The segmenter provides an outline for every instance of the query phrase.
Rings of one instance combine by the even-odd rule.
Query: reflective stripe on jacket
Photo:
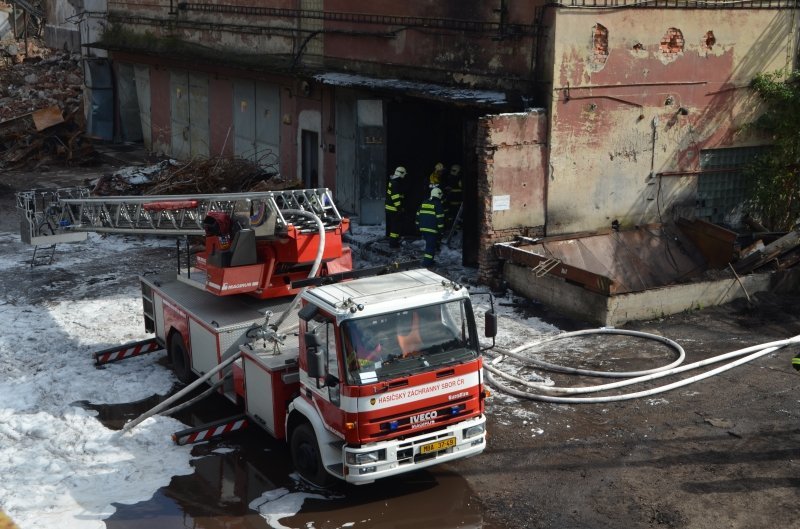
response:
[[[438,234],[444,232],[444,212],[441,201],[437,198],[430,198],[421,204],[416,216],[416,222],[420,232]]]
[[[404,198],[404,194],[402,191],[402,186],[395,180],[390,179],[387,186],[385,205],[385,210],[394,212],[399,211],[402,207],[402,202]]]

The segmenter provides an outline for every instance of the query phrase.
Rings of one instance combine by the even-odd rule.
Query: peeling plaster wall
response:
[[[551,168],[547,193],[547,235],[555,235],[608,227],[614,219],[627,226],[667,220],[674,206],[692,207],[696,191],[700,150],[704,149],[762,144],[765,140],[745,135],[739,128],[756,117],[760,107],[747,86],[755,74],[789,66],[795,53],[793,39],[794,22],[791,10],[654,9],[586,10],[556,9],[553,29],[553,99],[551,104],[550,157]],[[660,178],[659,173],[681,173]]]

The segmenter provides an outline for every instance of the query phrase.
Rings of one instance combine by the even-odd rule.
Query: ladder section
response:
[[[17,204],[23,219],[23,230],[29,233],[26,242],[43,237],[92,231],[97,232],[166,235],[204,235],[203,221],[210,211],[220,211],[226,213],[243,227],[253,227],[261,237],[274,235],[292,225],[300,231],[315,232],[318,226],[312,221],[296,211],[312,212],[322,220],[328,230],[341,225],[342,218],[333,202],[331,193],[327,188],[224,194],[170,195],[91,197],[87,188],[69,188],[53,191],[34,190],[17,194]]]

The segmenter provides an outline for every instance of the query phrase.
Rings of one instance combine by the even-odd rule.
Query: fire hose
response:
[[[487,381],[499,390],[519,398],[555,403],[601,403],[627,400],[655,395],[705,379],[761,357],[787,346],[800,343],[800,335],[790,338],[747,347],[689,364],[681,365],[686,355],[680,344],[661,336],[643,332],[609,328],[599,328],[558,334],[536,342],[527,343],[511,350],[495,349],[496,356],[484,364]],[[679,358],[665,366],[644,371],[620,372],[595,371],[555,365],[520,354],[524,351],[548,342],[593,334],[616,334],[633,336],[661,342],[676,350]],[[557,372],[601,377],[622,378],[626,379],[616,382],[584,387],[557,387],[545,382],[522,379],[498,368],[506,358],[513,358],[527,367],[537,367]],[[675,382],[646,390],[616,395],[588,397],[573,397],[553,395],[596,393],[662,378],[738,357],[738,359],[706,372]],[[503,379],[524,387],[528,390],[518,389],[498,379]]]

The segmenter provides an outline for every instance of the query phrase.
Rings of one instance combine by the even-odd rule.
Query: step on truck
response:
[[[368,270],[352,270],[349,250],[341,238],[349,222],[340,216],[327,189],[211,195],[128,197],[90,197],[86,190],[73,188],[58,190],[37,190],[16,194],[24,240],[37,246],[79,240],[86,231],[180,236],[186,240],[186,251],[178,253],[178,274],[140,277],[145,328],[166,352],[177,377],[185,384],[201,378],[243,409],[247,419],[288,444],[296,471],[309,482],[325,487],[337,478],[358,485],[483,452],[486,444],[482,360],[473,310],[468,289],[427,269],[396,265]],[[494,336],[496,321],[491,310],[486,316],[486,336]],[[119,351],[151,350],[156,347],[136,345]],[[102,358],[116,357],[108,350]]]

